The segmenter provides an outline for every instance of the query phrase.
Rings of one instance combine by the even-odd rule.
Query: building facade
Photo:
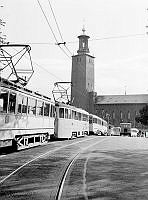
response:
[[[141,94],[139,95],[113,95],[97,96],[95,100],[95,109],[96,115],[100,116],[100,117],[105,119],[111,124],[115,126],[119,126],[121,122],[131,122],[132,126],[132,127],[141,128],[146,128],[140,124],[136,122],[135,117],[139,114],[139,110],[143,108],[147,103],[148,105],[148,95],[146,94]]]

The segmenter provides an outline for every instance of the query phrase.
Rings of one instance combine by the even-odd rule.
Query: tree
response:
[[[140,123],[144,125],[148,125],[148,104],[146,105],[139,111],[139,115],[135,117],[136,122]]]

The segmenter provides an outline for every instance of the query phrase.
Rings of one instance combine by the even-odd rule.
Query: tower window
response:
[[[77,62],[81,62],[81,58],[77,57]]]
[[[84,49],[85,47],[85,43],[83,41],[82,46]]]
[[[111,115],[113,115],[113,119],[115,119],[115,112],[113,110],[113,114]]]
[[[123,114],[124,113],[120,112],[120,118],[123,119]]]
[[[131,118],[130,113],[128,110],[128,119],[130,119]]]

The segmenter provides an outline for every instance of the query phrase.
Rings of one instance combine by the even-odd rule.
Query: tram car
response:
[[[106,121],[99,117],[95,115],[91,114],[89,116],[89,134],[92,135],[92,134],[97,135],[105,135],[107,134],[107,130],[108,126]]]
[[[0,77],[0,149],[4,147],[11,147],[17,150],[23,149],[47,143],[50,138],[50,136],[54,134],[54,128],[55,108],[55,104],[47,97],[40,94],[24,88],[15,84],[14,83]]]
[[[80,137],[87,135],[88,135],[89,131],[89,113],[79,108],[62,103],[56,103],[56,109],[55,128],[55,138],[64,139],[70,139]]]

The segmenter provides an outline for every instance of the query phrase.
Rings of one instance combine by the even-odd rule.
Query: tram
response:
[[[107,133],[107,129],[108,125],[107,127],[107,122],[101,118],[95,115],[91,114],[89,116],[89,132],[91,136],[91,134],[98,135],[106,135]]]
[[[89,113],[82,109],[76,107],[61,103],[56,103],[56,109],[55,128],[55,137],[60,139],[70,139],[80,137],[84,137],[82,136],[88,135],[89,131]]]
[[[54,128],[55,108],[55,104],[47,97],[17,85],[10,81],[4,78],[0,78],[0,149],[3,147],[12,147],[17,150],[23,149],[47,143],[50,138],[50,136],[54,134]]]

